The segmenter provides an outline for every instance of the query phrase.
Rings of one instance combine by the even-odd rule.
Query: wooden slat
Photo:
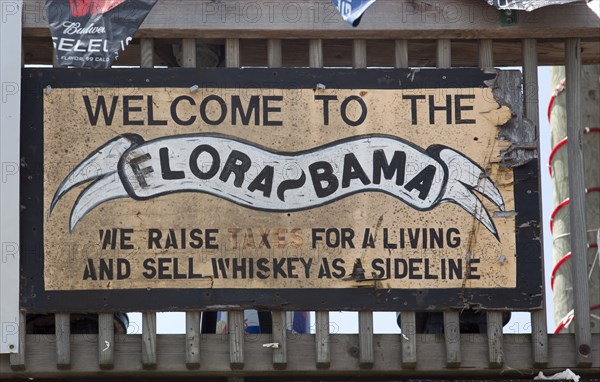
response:
[[[156,312],[143,312],[142,317],[142,365],[144,369],[155,369],[157,365],[156,330],[157,332],[156,323]]]
[[[239,370],[244,368],[244,315],[243,310],[237,310],[235,311],[229,311],[227,316],[228,318],[229,344],[230,366],[232,370]]]
[[[240,67],[240,43],[239,39],[235,38],[227,38],[225,45],[225,51],[226,67]]]
[[[19,313],[19,326],[18,324],[19,332],[19,349],[17,353],[11,353],[9,357],[10,369],[16,371],[25,370],[26,366],[25,360],[26,344],[26,317],[24,312]],[[1,372],[0,375],[4,375]]]
[[[57,358],[57,369],[69,369],[71,365],[70,330],[70,313],[55,313],[56,352]]]
[[[583,137],[581,102],[581,48],[579,39],[567,39],[565,53],[567,128],[567,135],[569,142],[567,146],[568,160],[569,205],[570,241],[572,255],[571,259],[573,287],[574,315],[574,328],[577,347],[573,350],[578,354],[578,367],[589,367],[592,361],[589,290],[587,256],[587,245],[584,172],[582,143]]]
[[[323,67],[323,57],[322,40],[318,39],[314,39],[309,41],[309,66],[313,68],[318,68]]]
[[[502,313],[500,312],[491,311],[487,313],[487,327],[488,343],[489,365],[490,368],[499,368],[503,366],[504,362],[503,339],[503,331]]]
[[[451,68],[451,41],[447,39],[438,39],[437,42],[437,68]]]
[[[359,364],[361,368],[368,369],[373,368],[375,360],[373,340],[373,312],[367,311],[359,311]]]
[[[493,41],[489,39],[483,39],[478,41],[478,47],[479,67],[484,68],[490,68],[494,66],[493,43]]]
[[[140,40],[140,66],[143,68],[152,68],[154,64],[153,62],[154,56],[154,39],[148,38],[144,38]]]
[[[540,133],[539,113],[538,76],[538,60],[537,41],[533,39],[524,39],[522,43],[523,69],[524,85],[524,99],[525,101],[524,116],[533,122],[537,129],[537,137]],[[532,333],[532,349],[533,353],[534,367],[539,368],[546,368],[548,361],[548,339],[545,300],[542,309],[531,313]],[[540,273],[544,268],[544,256],[542,251],[541,260],[542,263]],[[543,230],[540,230],[540,241],[543,242]],[[541,152],[540,143],[538,139],[538,152]],[[542,292],[544,293],[544,285],[542,285]]]
[[[362,39],[353,40],[353,68],[367,68],[367,45],[366,40]]]
[[[282,67],[282,45],[280,39],[269,39],[267,42],[268,62],[268,66],[273,68]]]
[[[276,344],[279,347],[273,348],[273,367],[278,370],[286,369],[287,365],[287,336],[286,313],[285,311],[274,311],[272,314],[272,342]]]
[[[188,369],[200,368],[200,338],[201,334],[200,317],[200,312],[186,312],[186,339],[185,362]]]
[[[457,312],[444,312],[444,332],[446,351],[446,367],[451,368],[456,368],[460,367],[461,361],[460,331],[459,313]]]
[[[397,68],[406,68],[409,66],[408,59],[408,45],[407,40],[395,40],[394,45],[394,66]]]
[[[401,312],[401,321],[402,329],[401,327],[402,359],[402,368],[409,369],[413,369],[417,367],[417,347],[416,324],[415,312]]]
[[[329,369],[331,362],[330,344],[329,323],[329,311],[315,311],[316,331],[315,329],[316,367],[319,369]]]
[[[182,39],[182,66],[189,68],[195,68],[197,64],[196,63],[196,43],[195,39]]]
[[[114,357],[115,343],[113,315],[112,313],[100,313],[98,316],[98,362],[100,369],[112,369],[114,366]]]
[[[465,0],[453,2],[452,10],[444,6],[433,6],[427,2],[416,2],[412,0],[382,1],[367,9],[358,28],[349,28],[328,0],[305,0],[294,2],[293,7],[284,2],[274,2],[267,0],[252,1],[253,12],[233,0],[218,2],[211,0],[185,1],[175,0],[159,0],[136,34],[140,37],[189,38],[199,36],[206,38],[289,38],[322,38],[325,34],[329,38],[387,38],[392,39],[439,38],[462,39],[489,38],[529,38],[596,37],[600,35],[597,16],[582,2],[561,6],[543,7],[533,12],[518,12],[518,23],[509,27],[499,27],[499,12],[483,1]],[[44,0],[24,0],[24,36],[49,36],[48,20],[44,12]]]

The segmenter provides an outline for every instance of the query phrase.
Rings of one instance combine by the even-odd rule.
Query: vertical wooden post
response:
[[[401,325],[402,361],[402,368],[408,369],[412,369],[416,368],[417,360],[416,330],[416,319],[415,312],[410,311],[408,312],[401,312]]]
[[[287,316],[285,311],[271,311],[272,319],[272,342],[279,344],[279,347],[273,349],[273,367],[278,370],[286,369],[287,365],[287,327],[286,318]],[[272,68],[282,67],[282,57],[281,40],[277,39],[270,39],[267,44],[268,66]]]
[[[98,316],[98,347],[99,367],[102,369],[112,369],[114,366],[114,350],[115,346],[114,335],[114,321],[113,313],[100,313]]]
[[[456,311],[447,311],[443,313],[445,346],[446,350],[446,366],[449,368],[456,368],[460,366],[461,362],[460,333],[460,326],[459,313]],[[446,39],[441,39],[437,41],[437,47],[436,66],[439,68],[451,68],[451,41]]]
[[[70,352],[70,313],[55,313],[56,353],[57,351],[57,369],[68,369],[71,367]]]
[[[200,312],[186,312],[186,367],[190,369],[200,368],[200,338],[201,334],[200,317]]]
[[[278,348],[273,349],[273,368],[280,370],[287,368],[287,332],[286,311],[272,311],[272,342],[280,344]]]
[[[196,43],[195,39],[182,39],[182,66],[188,68],[196,68]]]
[[[26,316],[24,312],[20,312],[19,317],[19,322],[18,326],[19,332],[19,336],[18,353],[11,353],[9,357],[9,361],[11,369],[17,371],[21,370],[25,370],[26,366],[25,360],[26,344]]]
[[[417,361],[416,354],[417,349],[416,344],[416,323],[415,312],[408,311],[406,312],[401,312],[401,328],[402,368],[411,369],[415,369]],[[407,40],[395,40],[395,59],[394,66],[397,68],[408,68],[408,47]]]
[[[503,333],[502,331],[503,325],[501,312],[489,311],[487,314],[487,329],[488,341],[489,363],[489,368],[498,368],[502,367],[504,362],[503,349]]]
[[[329,333],[329,311],[315,311],[315,320],[316,330],[315,335],[316,357],[316,367],[322,369],[329,368],[330,364]],[[323,67],[323,61],[322,40],[310,40],[309,45],[309,66],[315,68]]]
[[[277,68],[282,66],[282,44],[280,39],[269,39],[267,42],[268,66],[272,68]]]
[[[142,367],[145,369],[152,369],[157,366],[156,341],[156,312],[142,312]],[[153,68],[153,57],[154,53],[153,48],[153,39],[146,38],[140,40],[140,68]]]
[[[574,316],[577,358],[579,367],[590,367],[592,362],[589,292],[587,261],[587,247],[584,170],[583,163],[583,132],[581,106],[581,41],[577,39],[567,39],[565,52],[566,74],[567,131],[568,143],[567,148],[568,158],[568,173],[570,202],[569,206],[570,216],[570,237],[572,257],[571,256],[573,280]]]
[[[244,368],[244,333],[245,335],[244,326],[244,310],[236,310],[234,311],[228,311],[227,317],[228,317],[229,342],[230,346],[230,366],[232,370],[240,370]]]
[[[156,312],[144,312],[142,315],[142,365],[144,369],[152,369],[156,368],[157,364],[156,332]]]
[[[323,67],[323,59],[322,40],[318,39],[314,39],[309,41],[309,66],[313,68],[319,68]]]
[[[226,39],[225,51],[226,67],[240,67],[240,40],[235,38]]]
[[[373,331],[373,311],[359,311],[359,364],[361,368],[372,368],[374,364]],[[353,41],[353,68],[357,69],[359,68],[367,68],[367,47],[366,40],[358,39]]]
[[[525,117],[532,121],[537,131],[537,137],[540,137],[538,82],[538,68],[537,43],[535,39],[523,39],[522,44],[523,70],[524,81]],[[548,363],[548,343],[546,311],[544,298],[542,309],[531,313],[532,331],[532,346],[534,367],[539,368],[545,368]],[[541,262],[542,266],[540,272],[544,271],[544,253],[542,245]],[[543,230],[539,231],[540,241],[543,242]],[[538,152],[540,152],[540,141],[538,138]],[[538,186],[541,191],[541,177]],[[545,289],[542,283],[542,292]],[[541,204],[542,198],[539,199]]]
[[[326,369],[330,367],[330,354],[329,311],[318,311],[315,313],[316,329],[316,334],[315,338],[316,342],[316,366],[320,369]]]
[[[395,61],[394,66],[397,68],[408,68],[408,47],[407,40],[395,40],[395,49],[394,53]]]

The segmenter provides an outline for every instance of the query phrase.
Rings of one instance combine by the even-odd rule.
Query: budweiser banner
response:
[[[23,305],[34,310],[97,311],[98,305],[123,311],[197,309],[215,311],[242,309],[305,311],[323,308],[338,310],[397,310],[472,306],[527,309],[539,306],[540,265],[537,168],[535,161],[517,166],[505,162],[513,141],[508,131],[527,128],[520,121],[521,74],[515,71],[488,72],[477,69],[273,69],[248,68],[174,69],[167,75],[153,69],[80,70],[76,69],[29,69],[24,76],[24,93],[30,105],[23,114],[22,220],[24,267],[34,275],[23,277]],[[256,312],[247,312],[248,331],[260,330]]]
[[[109,68],[113,62],[131,41],[133,36],[157,0],[46,0],[46,7],[49,23],[58,64],[62,66],[97,68]]]

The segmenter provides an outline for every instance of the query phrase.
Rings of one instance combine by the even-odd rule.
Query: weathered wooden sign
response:
[[[27,275],[22,288],[22,305],[28,310],[177,310],[194,308],[255,307],[278,309],[359,309],[390,310],[476,307],[530,309],[541,305],[541,287],[537,161],[515,164],[505,160],[519,129],[527,129],[521,115],[520,90],[504,84],[519,82],[519,72],[485,73],[477,69],[427,70],[315,70],[293,69],[137,70],[96,71],[58,70],[25,70],[23,111],[23,264]]]

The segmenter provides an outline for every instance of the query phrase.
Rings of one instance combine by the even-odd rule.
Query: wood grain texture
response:
[[[315,351],[316,367],[319,369],[328,369],[331,364],[331,357],[329,325],[329,312],[325,311],[317,311],[315,314],[316,327],[315,344]]]
[[[231,370],[240,370],[244,368],[245,364],[244,341],[244,312],[240,309],[235,311],[229,311],[228,314],[229,346],[229,359]]]
[[[113,313],[100,313],[98,316],[98,364],[101,370],[112,369],[114,366],[115,335],[114,330]]]
[[[537,41],[534,39],[523,39],[522,44],[523,70],[523,79],[525,108],[524,113],[526,118],[532,121],[537,130],[537,137],[540,133],[539,109],[538,78],[538,56]],[[531,312],[532,338],[532,346],[534,366],[538,368],[545,368],[548,362],[548,333],[545,302],[543,309],[537,311]],[[542,251],[541,257],[542,269],[544,269],[544,255]],[[543,230],[540,230],[540,239],[543,243]],[[540,143],[538,139],[538,152],[541,152]],[[542,291],[544,291],[544,285],[542,285]]]
[[[272,314],[272,342],[278,345],[278,347],[273,348],[273,367],[278,370],[285,369],[287,366],[287,336],[286,311],[274,311]]]
[[[360,311],[358,315],[359,321],[359,364],[361,368],[368,369],[372,368],[375,361],[373,339],[373,312],[367,311]]]
[[[157,335],[156,320],[156,312],[143,312],[142,315],[142,364],[145,369],[152,369],[156,368],[157,360],[156,335]]]
[[[487,336],[479,334],[461,334],[461,345],[463,360],[459,369],[446,369],[445,342],[439,335],[416,335],[419,363],[414,371],[401,368],[400,334],[374,335],[375,364],[369,375],[374,377],[415,378],[531,378],[538,373],[534,368],[529,335],[506,335],[504,343],[505,351],[505,363],[503,369],[492,369],[488,368]],[[294,336],[294,345],[288,355],[288,368],[284,370],[273,370],[271,349],[262,348],[263,341],[247,341],[246,346],[246,367],[239,375],[274,377],[296,376],[349,377],[355,376],[361,371],[356,354],[350,350],[358,345],[358,335],[332,335],[331,369],[316,369],[314,335],[307,334]],[[0,373],[4,378],[31,377],[57,378],[67,376],[81,379],[88,376],[97,376],[99,372],[96,351],[97,335],[72,335],[72,370],[57,370],[56,365],[54,335],[28,335],[26,339],[27,345],[27,367],[25,371],[12,371],[8,355],[0,355]],[[157,347],[161,350],[158,355],[158,366],[153,375],[160,376],[231,376],[229,361],[229,344],[225,336],[212,334],[204,337],[201,343],[201,369],[188,370],[185,364],[185,335],[157,335]],[[577,357],[574,351],[575,339],[573,335],[549,335],[550,352],[547,371],[557,372],[569,368],[582,377],[595,376],[600,365],[599,357],[593,357],[592,368],[576,368]],[[148,371],[143,369],[140,361],[141,335],[116,335],[115,368],[101,372],[106,376],[148,376]],[[600,352],[600,334],[594,334],[592,340],[593,352]]]
[[[16,371],[25,370],[26,366],[26,329],[26,322],[25,313],[21,312],[19,316],[19,351],[16,353],[10,353],[9,357],[10,370]],[[1,372],[0,375],[4,375]]]
[[[491,368],[501,368],[504,363],[503,335],[502,330],[503,326],[502,319],[502,313],[500,312],[490,311],[492,312],[487,312],[487,330],[488,344],[489,366]]]
[[[593,354],[591,348],[590,308],[587,257],[587,244],[585,198],[585,186],[583,156],[583,134],[581,100],[581,45],[579,39],[566,39],[565,55],[567,122],[567,135],[569,142],[567,146],[568,159],[569,209],[570,236],[573,289],[574,311],[574,318],[576,345],[575,351],[578,356],[578,366],[583,367],[591,366]]]
[[[193,312],[186,312],[186,330],[185,359],[186,367],[190,369],[200,368],[200,342],[201,334],[200,317],[201,313],[197,311]]]
[[[66,313],[55,313],[56,352],[57,358],[57,368],[62,369],[69,369],[71,366],[71,360],[70,337],[71,333],[70,328],[70,314]]]
[[[415,312],[407,311],[409,312],[401,312],[402,327],[401,342],[401,360],[402,368],[409,369],[415,369],[417,366],[417,348],[416,321]]]
[[[460,334],[459,312],[444,312],[444,334],[446,349],[446,364],[448,368],[455,368],[460,367],[461,361]]]

